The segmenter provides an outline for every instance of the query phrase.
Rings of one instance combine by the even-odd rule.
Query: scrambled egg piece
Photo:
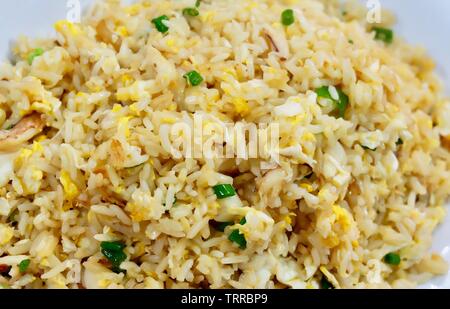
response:
[[[148,277],[144,279],[144,284],[145,288],[154,289],[163,289],[164,287],[162,283],[158,281],[153,278],[149,277]]]
[[[134,83],[130,85],[123,88],[119,88],[116,94],[116,96],[117,100],[122,101],[134,101],[136,102],[142,99],[150,97],[149,96],[149,94],[146,89],[147,87],[151,87],[154,82],[152,81],[135,81]]]
[[[134,222],[139,222],[150,219],[147,215],[150,211],[147,207],[140,205],[138,205],[132,202],[128,202],[126,206],[126,210],[129,212],[131,217]]]
[[[283,217],[283,225],[285,228],[292,224],[292,217],[295,217],[296,215],[296,214],[291,212],[291,213],[288,214]]]
[[[124,135],[127,139],[129,137],[131,133],[130,132],[129,126],[128,124],[130,119],[132,119],[132,117],[121,117],[118,122],[118,131],[119,133]]]
[[[81,34],[82,32],[82,30],[79,25],[77,25],[66,20],[59,20],[61,21],[57,21],[54,25],[55,30],[61,33],[65,34],[66,31],[75,36]]]
[[[34,167],[32,170],[31,175],[32,179],[36,181],[40,181],[43,177],[43,172],[40,170]]]
[[[123,37],[125,37],[129,35],[128,29],[124,26],[118,26],[115,30],[115,32],[119,35]]]
[[[175,53],[179,51],[179,49],[178,48],[175,40],[171,38],[172,39],[168,39],[166,42],[167,47],[171,48],[174,53],[175,51]]]
[[[307,183],[302,183],[301,182],[300,187],[306,190],[310,193],[314,191],[314,189],[312,185]]]
[[[302,137],[302,141],[307,142],[315,142],[316,140],[315,135],[310,132],[306,132]]]
[[[176,119],[171,117],[166,117],[162,119],[162,123],[171,124],[172,124],[176,123]]]
[[[261,240],[265,241],[269,239],[269,238],[272,233],[274,222],[272,218],[265,213],[248,207],[240,208],[247,212],[245,216],[246,220],[246,224],[240,227],[240,231],[244,234],[246,239],[250,241],[256,241]]]
[[[236,112],[242,116],[243,117],[247,115],[248,115],[249,111],[250,111],[248,103],[245,99],[241,98],[236,98],[231,102],[233,102]]]
[[[114,104],[113,109],[112,107],[112,112],[116,113],[120,112],[123,108],[122,105],[118,104]]]
[[[14,236],[13,229],[5,224],[0,224],[0,245],[2,246],[7,244],[12,238]]]
[[[144,192],[136,189],[132,196],[132,200],[128,202],[125,209],[129,212],[131,217],[134,222],[148,221],[154,219],[160,219],[162,215],[165,211],[164,207],[162,203],[162,196],[160,191],[155,191],[155,196],[152,196],[150,192]]]
[[[79,194],[79,190],[75,183],[74,183],[70,177],[69,173],[66,171],[61,171],[60,180],[60,181],[63,186],[64,192],[66,196],[67,199],[71,200],[75,198]]]
[[[215,12],[211,11],[207,12],[204,12],[204,13],[200,15],[200,18],[203,23],[206,23],[210,21],[213,21],[216,14]]]
[[[289,122],[293,125],[297,125],[298,124],[305,118],[304,115],[296,115],[298,116],[288,117],[289,118]]]
[[[33,153],[33,151],[29,149],[25,148],[21,149],[19,154],[17,158],[16,156],[15,162],[16,166],[21,166],[25,164],[28,159]]]
[[[288,258],[290,259],[280,259],[277,264],[276,269],[276,277],[280,282],[289,286],[293,288],[305,288],[305,283],[300,279],[301,269],[294,259]]]
[[[333,231],[328,237],[324,239],[324,244],[329,248],[333,248],[339,245],[340,241],[336,234]]]
[[[247,11],[251,11],[253,9],[258,7],[260,5],[255,1],[254,1],[250,2],[250,3],[246,5],[246,9]]]
[[[128,74],[124,74],[121,78],[121,80],[124,86],[129,86],[133,83],[134,79],[129,75]]]
[[[67,287],[66,285],[66,281],[63,275],[61,274],[57,274],[57,275],[46,280],[46,283],[49,288],[54,289],[66,289]]]
[[[43,148],[40,142],[35,140],[33,143],[32,150],[33,153],[39,153],[43,151]],[[43,137],[41,136],[39,139],[40,139]],[[43,136],[45,140],[45,138],[47,137]]]
[[[337,205],[332,205],[332,211],[335,216],[334,220],[330,223],[335,224],[339,224],[341,231],[345,233],[348,232],[353,224],[353,220],[350,213],[344,208]],[[338,235],[340,231],[335,230],[330,232],[328,236],[324,240],[324,244],[329,248],[333,248],[337,246],[341,243],[340,239]],[[359,244],[356,240],[352,242],[352,246],[356,248]]]
[[[335,213],[336,220],[335,222],[340,224],[342,228],[345,232],[349,230],[352,224],[352,219],[350,213],[345,209],[337,205],[333,205],[332,208],[334,215]]]

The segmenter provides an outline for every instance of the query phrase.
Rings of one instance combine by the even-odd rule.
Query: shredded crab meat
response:
[[[123,162],[125,159],[125,154],[122,146],[119,140],[113,139],[111,142],[111,160],[114,166],[118,167],[122,167],[123,163]]]
[[[282,59],[287,59],[289,56],[289,47],[288,43],[284,34],[276,30],[269,26],[265,26],[263,31],[264,35],[269,41],[272,48]]]
[[[31,139],[42,131],[44,127],[44,122],[41,117],[41,115],[37,113],[34,113],[30,115],[25,117],[15,125],[12,129],[8,130],[4,130],[0,131],[0,151],[8,151],[13,150],[19,147],[23,144]]]

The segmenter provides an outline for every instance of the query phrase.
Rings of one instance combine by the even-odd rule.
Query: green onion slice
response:
[[[340,88],[336,87],[336,90],[338,94],[338,98],[337,100],[333,99],[329,91],[329,87],[327,86],[323,86],[319,88],[315,90],[315,91],[318,96],[319,97],[331,100],[335,104],[337,111],[338,109],[339,117],[342,118],[345,116],[345,113],[349,103],[349,98]]]
[[[187,73],[183,76],[187,81],[189,85],[193,86],[197,86],[201,84],[202,83],[204,79],[203,78],[198,72],[194,70]]]
[[[244,249],[246,249],[247,243],[247,242],[244,235],[240,233],[241,232],[237,229],[232,231],[228,238],[231,241],[237,244],[238,244],[239,248]]]
[[[294,11],[291,9],[287,9],[283,11],[281,15],[281,21],[284,26],[288,26],[292,25],[295,21]]]
[[[101,243],[101,248],[105,250],[114,251],[121,251],[125,248],[125,244],[119,241],[107,242],[109,241],[105,241]]]
[[[384,256],[384,260],[387,264],[394,265],[399,265],[401,260],[399,255],[395,253],[389,253]]]
[[[44,52],[45,51],[41,48],[38,48],[34,50],[28,55],[28,59],[27,59],[30,66],[32,64],[35,58],[41,56]]]
[[[127,256],[126,255],[123,251],[114,251],[102,249],[101,251],[104,256],[110,261],[114,268],[115,267],[119,267],[122,262],[125,261]]]
[[[152,20],[152,22],[155,26],[158,31],[162,33],[166,33],[169,29],[169,27],[165,25],[163,21],[168,21],[169,19],[166,15],[162,15],[162,16],[156,18]]]
[[[218,199],[222,199],[236,195],[236,192],[233,186],[229,184],[220,184],[213,187],[214,192],[216,195]]]
[[[183,15],[188,16],[194,17],[199,15],[199,11],[195,8],[188,7],[188,8],[183,9]]]
[[[22,260],[18,265],[19,269],[19,271],[22,273],[26,271],[29,266],[31,261],[29,260],[31,259],[24,259],[26,260]]]
[[[392,30],[390,29],[380,27],[376,27],[372,30],[375,31],[375,39],[378,40],[383,41],[388,44],[390,44],[392,43],[394,38],[394,34]]]
[[[127,256],[123,251],[124,247],[125,249],[125,244],[121,242],[117,241],[110,242],[106,241],[101,243],[101,251],[104,256],[111,262],[112,266],[112,270],[117,273],[124,271],[120,269],[120,264],[124,261],[126,260]]]

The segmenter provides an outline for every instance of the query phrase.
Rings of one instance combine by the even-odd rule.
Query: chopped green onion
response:
[[[217,231],[224,232],[225,228],[234,224],[233,222],[224,222],[212,221],[211,224],[213,227],[213,228],[217,230]]]
[[[101,243],[101,248],[106,250],[115,251],[121,251],[125,248],[125,244],[119,241],[110,242],[106,241],[105,241]]]
[[[345,113],[348,105],[349,99],[347,95],[339,88],[335,87],[338,94],[338,100],[333,99],[329,91],[329,87],[327,86],[322,86],[315,91],[318,96],[319,97],[331,100],[335,105],[339,113],[339,117],[342,118],[345,116]]]
[[[125,260],[127,256],[126,255],[123,251],[114,251],[102,249],[101,251],[104,256],[112,263],[113,267],[119,267],[121,263]]]
[[[242,249],[246,249],[247,243],[247,242],[244,235],[240,233],[239,229],[236,229],[231,232],[228,238],[231,241],[237,244]],[[240,220],[239,224],[242,225],[246,224],[246,218],[244,217]]]
[[[346,11],[342,11],[342,15],[345,16],[349,13]]]
[[[397,146],[402,145],[404,144],[404,140],[403,142],[402,138],[399,138],[396,142],[396,144]]]
[[[23,260],[18,264],[20,272],[22,273],[26,271],[29,266],[31,261],[29,260],[31,259],[27,259]]]
[[[354,41],[350,39],[347,41],[351,44],[354,44]]]
[[[28,55],[28,61],[29,65],[31,65],[36,57],[37,57],[41,56],[44,52],[45,51],[41,48],[38,48],[34,50]]]
[[[341,91],[343,90],[337,89],[337,91],[339,95],[339,99],[336,104],[339,112],[339,117],[343,118],[348,105],[348,96]]]
[[[152,20],[152,22],[155,26],[158,31],[162,33],[166,33],[169,29],[169,27],[165,25],[163,21],[167,21],[170,19],[165,15],[163,15],[159,17]]]
[[[124,261],[126,260],[127,256],[122,250],[126,247],[123,243],[118,241],[110,242],[105,241],[101,243],[101,251],[104,256],[111,262],[112,266],[112,270],[117,273],[122,271],[120,268],[120,264]]]
[[[321,288],[324,289],[334,289],[334,287],[328,280],[325,276],[322,276],[320,283]]]
[[[199,8],[198,7],[200,6],[201,2],[201,0],[197,0],[195,4],[195,7]]]
[[[204,80],[202,76],[196,71],[191,71],[182,76],[187,80],[188,84],[192,86],[196,86],[200,85],[203,81]]]
[[[218,199],[222,199],[236,195],[236,192],[232,185],[228,184],[220,184],[213,187],[214,192],[216,195]]]
[[[384,261],[388,264],[395,265],[399,265],[401,260],[399,255],[395,253],[389,253],[384,256]]]
[[[377,149],[377,147],[373,148],[368,147],[363,145],[361,145],[362,148],[367,150],[376,151]]]
[[[318,96],[319,97],[328,99],[333,100],[329,92],[329,87],[327,86],[323,86],[321,87],[316,89],[315,91]]]
[[[199,10],[198,12],[197,8],[186,8],[182,10],[183,14],[183,15],[187,16],[191,16],[194,17],[199,15]]]
[[[283,11],[281,15],[281,21],[284,26],[288,26],[292,25],[295,21],[294,11],[291,9],[287,9]]]
[[[384,41],[385,43],[390,44],[392,43],[394,38],[394,34],[392,30],[390,29],[378,27],[373,28],[373,30],[374,32],[375,30],[375,39],[378,40]]]
[[[232,231],[228,238],[231,241],[237,244],[238,244],[239,248],[244,249],[246,249],[247,243],[247,242],[244,235],[240,233],[241,232],[237,229]]]

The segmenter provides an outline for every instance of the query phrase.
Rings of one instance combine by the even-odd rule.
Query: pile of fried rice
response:
[[[366,19],[367,10],[351,2],[308,0],[155,0],[126,5],[114,0],[103,0],[92,6],[79,24],[64,20],[55,23],[56,36],[44,39],[19,38],[13,50],[15,61],[0,65],[0,287],[7,288],[410,288],[448,271],[444,258],[430,251],[433,230],[445,219],[445,206],[450,193],[450,105],[435,74],[433,62],[422,49],[408,45],[399,36],[378,35],[388,33],[394,18],[384,11],[381,25],[369,24]],[[162,125],[192,120],[197,114],[218,125],[237,123],[279,123],[278,161],[267,158],[175,158],[160,135]],[[188,72],[195,72],[201,81],[189,80]],[[336,103],[346,103],[336,114]]]

